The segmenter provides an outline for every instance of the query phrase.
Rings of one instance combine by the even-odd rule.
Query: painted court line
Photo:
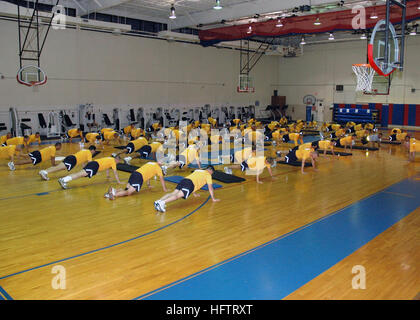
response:
[[[13,300],[13,299],[0,285],[0,300]]]
[[[247,251],[220,263],[172,283],[142,295],[134,299],[201,300],[219,300],[282,299],[322,273],[358,249],[415,210],[420,204],[420,186],[415,178],[409,178],[395,184],[329,215],[255,248]]]
[[[38,266],[30,268],[17,272],[7,275],[0,277],[0,280],[8,278],[13,276],[31,271],[38,269],[58,263],[71,260],[77,258],[101,251],[118,246],[147,236],[167,228],[187,218],[192,215],[204,206],[208,202],[211,197],[209,195],[208,198],[198,207],[191,212],[184,216],[166,225],[153,230],[135,237],[116,243],[100,248],[96,249],[76,255],[58,260],[51,262]]]

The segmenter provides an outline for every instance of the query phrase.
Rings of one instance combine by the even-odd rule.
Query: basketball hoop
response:
[[[18,72],[16,78],[18,82],[19,83],[26,86],[30,87],[34,87],[38,86],[43,85],[47,82],[47,77],[44,71],[40,68],[36,66],[29,65],[21,68]]]
[[[372,92],[372,86],[373,78],[375,74],[375,70],[368,64],[354,64],[353,63],[352,68],[357,77],[357,82],[356,91],[368,92]]]
[[[253,93],[255,92],[255,88],[253,85],[253,81],[252,77],[247,74],[240,74],[239,77],[239,82],[237,88],[237,92],[240,93]]]

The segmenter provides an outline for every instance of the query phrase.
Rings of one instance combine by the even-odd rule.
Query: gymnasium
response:
[[[420,300],[420,65],[420,0],[280,0],[0,0],[0,206],[0,300]]]

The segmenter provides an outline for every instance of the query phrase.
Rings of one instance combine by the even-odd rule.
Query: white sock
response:
[[[67,183],[68,182],[72,180],[71,176],[67,176],[63,178],[63,182]]]

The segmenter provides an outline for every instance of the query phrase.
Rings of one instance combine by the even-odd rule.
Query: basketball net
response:
[[[372,86],[373,78],[375,74],[375,70],[368,64],[354,64],[353,63],[352,68],[357,77],[357,82],[356,91],[368,92],[372,92]]]

